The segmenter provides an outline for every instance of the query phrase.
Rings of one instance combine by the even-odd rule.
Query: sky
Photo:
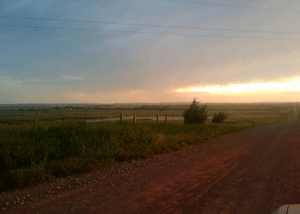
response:
[[[62,1],[42,0],[0,0],[0,104],[43,103],[109,103],[154,102],[190,102],[196,97],[199,102],[231,103],[264,102],[298,102],[300,97],[300,32],[299,28],[300,2],[295,0],[286,1],[282,0],[142,0],[66,0]]]

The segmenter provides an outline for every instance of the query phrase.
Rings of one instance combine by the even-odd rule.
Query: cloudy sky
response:
[[[199,102],[291,102],[300,101],[300,31],[299,27],[300,11],[300,2],[296,0],[285,1],[281,0],[176,0],[66,0],[62,1],[42,0],[0,0],[0,104],[25,103],[118,103],[141,102],[190,102],[195,96]]]

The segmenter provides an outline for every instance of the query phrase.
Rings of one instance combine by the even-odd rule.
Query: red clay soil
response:
[[[190,146],[181,151],[156,156],[150,159],[132,162],[113,168],[100,170],[90,174],[73,176],[58,180],[54,183],[42,185],[29,189],[5,192],[0,195],[0,213],[90,213],[140,213],[144,214],[163,213],[179,213],[183,214],[192,213],[227,213],[248,214],[271,213],[281,205],[288,204],[300,203],[300,119],[294,118],[287,121],[263,127],[259,127],[225,135],[201,145]]]

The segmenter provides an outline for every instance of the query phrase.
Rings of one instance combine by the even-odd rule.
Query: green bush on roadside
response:
[[[183,114],[184,120],[184,124],[203,124],[207,120],[208,114],[207,104],[206,104],[201,107],[199,106],[199,102],[196,101],[196,98],[195,98],[189,108],[185,110]]]
[[[220,110],[219,114],[215,113],[214,114],[212,121],[212,123],[223,123],[225,119],[229,118],[227,117],[229,116],[224,113],[226,112],[221,112]]]
[[[30,187],[39,183],[41,183],[50,182],[55,180],[55,177],[50,173],[44,167],[39,165],[35,165],[27,168],[21,168],[13,170],[7,170],[6,172],[2,172],[0,175],[0,190],[3,191],[8,191],[6,190],[21,188]]]

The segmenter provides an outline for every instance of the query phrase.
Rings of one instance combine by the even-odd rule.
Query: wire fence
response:
[[[184,118],[185,117],[172,114],[174,115],[158,115],[158,114],[155,116],[136,116],[136,114],[135,114],[132,116],[128,116],[124,117],[123,114],[123,112],[120,112],[120,117],[111,118],[99,119],[85,119],[85,122],[88,123],[96,123],[110,121],[119,121],[123,122],[125,120],[133,120],[134,123],[136,123],[136,120],[155,120],[157,124],[160,121],[165,121],[166,124],[169,121],[173,121],[178,120],[176,121],[184,120]],[[213,117],[207,117],[210,119]]]
[[[170,120],[174,121],[175,120],[184,120],[183,116],[167,115],[158,115],[158,114],[155,116],[136,116],[135,112],[133,115],[134,116],[126,116],[126,118],[123,114],[123,112],[120,112],[120,116],[118,117],[113,118],[93,119],[85,119],[85,122],[88,123],[94,123],[110,121],[119,121],[123,122],[125,120],[133,120],[133,121],[135,124],[137,120],[156,120],[157,123],[159,123],[159,121],[165,121],[165,123]]]

